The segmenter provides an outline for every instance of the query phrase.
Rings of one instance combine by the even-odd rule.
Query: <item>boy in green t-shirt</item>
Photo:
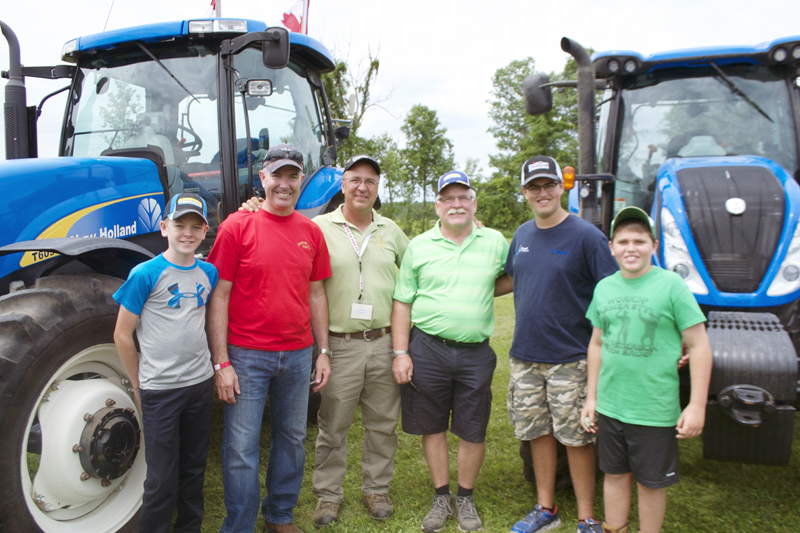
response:
[[[632,479],[637,480],[640,533],[660,532],[666,509],[666,488],[678,481],[678,448],[676,439],[696,437],[702,433],[711,369],[711,351],[704,324],[705,318],[681,276],[651,265],[651,258],[658,246],[652,221],[644,211],[635,207],[626,207],[613,220],[610,248],[620,267],[620,271],[604,279],[597,285],[586,315],[595,326],[588,350],[588,382],[586,403],[581,415],[586,431],[598,433],[599,468],[605,473],[604,490],[605,516],[604,531],[608,533],[627,533]],[[679,401],[678,363],[681,359],[682,343],[686,344],[691,374],[691,397],[689,405],[681,413]]]

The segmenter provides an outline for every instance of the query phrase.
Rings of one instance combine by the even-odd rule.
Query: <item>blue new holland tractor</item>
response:
[[[134,266],[166,249],[157,225],[171,196],[182,191],[196,192],[208,202],[211,230],[198,252],[208,254],[221,221],[261,187],[257,172],[271,145],[289,142],[304,152],[306,177],[296,209],[310,217],[326,211],[340,189],[341,171],[335,168],[337,143],[349,133],[346,127],[335,128],[320,75],[335,68],[330,52],[314,39],[250,20],[212,19],[153,24],[77,38],[64,44],[63,64],[51,67],[22,67],[19,46],[13,31],[0,21],[11,55],[4,101],[7,161],[0,164],[0,381],[0,533],[37,531],[88,533],[136,531],[145,470],[140,417],[112,340],[117,308],[111,296]],[[36,123],[39,109],[26,103],[24,78],[60,79],[67,97],[57,158],[37,160]]]
[[[656,223],[660,244],[654,263],[681,275],[708,317],[708,331],[713,353],[713,370],[704,435],[705,458],[782,466],[789,463],[799,386],[797,348],[800,343],[800,127],[800,35],[757,45],[681,50],[644,56],[633,51],[608,51],[589,56],[582,46],[569,38],[562,39],[561,48],[574,57],[578,65],[577,81],[550,82],[545,74],[535,74],[524,81],[526,108],[531,115],[546,113],[552,108],[551,88],[577,88],[579,113],[579,173],[569,197],[570,209],[607,232],[615,213],[630,204],[644,209]]]

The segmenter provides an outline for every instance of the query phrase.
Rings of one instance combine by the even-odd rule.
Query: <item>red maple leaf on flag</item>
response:
[[[283,15],[282,23],[289,31],[294,32],[301,32],[301,24],[297,17],[292,13],[286,11]]]

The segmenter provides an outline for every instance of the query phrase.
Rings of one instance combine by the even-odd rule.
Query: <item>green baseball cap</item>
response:
[[[627,219],[636,219],[645,223],[650,229],[652,235],[655,240],[658,240],[656,233],[654,221],[650,218],[646,212],[640,208],[633,206],[629,206],[622,209],[615,217],[611,225],[611,238],[613,239],[615,230],[619,223]]]

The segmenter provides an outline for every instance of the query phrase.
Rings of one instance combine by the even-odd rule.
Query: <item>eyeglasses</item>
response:
[[[560,183],[555,181],[551,181],[542,186],[534,184],[527,185],[525,188],[529,191],[537,194],[543,189],[548,192],[553,191]]]
[[[452,204],[457,199],[462,203],[466,203],[472,201],[474,198],[470,195],[462,195],[458,196],[441,196],[436,200],[444,204]]]
[[[349,177],[351,178],[343,178],[342,181],[349,183],[357,188],[364,184],[367,188],[372,189],[378,186],[378,180],[370,178],[364,179],[355,178]]]
[[[301,165],[303,164],[303,155],[298,151],[292,150],[272,149],[267,152],[264,162],[266,163],[277,160],[288,159],[297,163]]]

